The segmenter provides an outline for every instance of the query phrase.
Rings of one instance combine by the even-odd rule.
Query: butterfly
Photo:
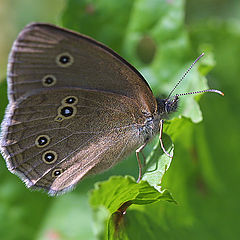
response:
[[[180,95],[176,95],[165,99],[155,98],[148,84],[141,74],[129,63],[108,47],[87,36],[49,24],[34,23],[27,26],[22,30],[14,43],[10,54],[7,77],[9,102],[2,126],[0,145],[9,170],[20,177],[28,187],[35,189],[44,189],[51,195],[63,193],[73,188],[80,180],[89,175],[96,174],[110,168],[133,151],[136,151],[137,158],[139,165],[139,181],[141,177],[141,163],[139,154],[153,136],[160,132],[160,143],[165,153],[172,157],[164,148],[161,138],[163,120],[171,113],[176,111]],[[212,91],[223,94],[217,90],[206,90],[197,92]]]

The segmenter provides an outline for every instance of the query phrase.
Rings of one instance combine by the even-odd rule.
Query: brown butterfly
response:
[[[9,103],[2,126],[1,141],[1,150],[10,171],[18,176],[26,183],[27,187],[45,189],[51,196],[69,190],[85,176],[98,173],[111,167],[136,149],[140,169],[139,180],[141,176],[141,168],[139,153],[151,138],[162,129],[163,120],[167,115],[176,110],[180,94],[166,99],[155,98],[149,86],[143,77],[134,67],[112,50],[100,43],[86,36],[48,24],[34,23],[25,27],[14,43],[9,59],[8,74],[8,91]],[[165,150],[162,143],[160,133],[160,140],[163,150],[169,155]],[[223,94],[216,90],[204,90],[217,92]]]

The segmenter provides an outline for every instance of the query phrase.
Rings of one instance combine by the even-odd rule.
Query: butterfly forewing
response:
[[[127,96],[135,99],[143,107],[144,111],[154,112],[156,109],[156,103],[150,88],[147,83],[138,71],[116,53],[102,44],[88,37],[60,28],[46,24],[31,24],[22,31],[15,42],[12,51],[9,62],[9,69],[8,76],[11,87],[9,91],[14,101],[23,95],[28,91],[34,93],[34,92],[47,87],[51,88],[58,87],[78,87],[88,89],[102,90]],[[42,83],[45,76],[53,76],[56,82],[52,85],[48,85]],[[70,58],[69,63],[65,65],[58,61],[65,56]]]

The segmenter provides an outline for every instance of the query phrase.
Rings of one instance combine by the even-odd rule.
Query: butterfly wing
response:
[[[144,142],[143,137],[138,133],[146,120],[144,113],[153,114],[156,110],[156,101],[148,85],[139,72],[112,50],[90,38],[52,25],[35,23],[28,26],[20,33],[14,44],[9,58],[8,75],[8,87],[9,104],[5,118],[2,124],[1,143],[1,149],[7,163],[9,170],[21,177],[26,183],[28,187],[43,188],[53,194],[68,190],[86,175],[100,172],[110,167]]]
[[[112,50],[100,43],[86,36],[48,24],[35,23],[27,26],[19,35],[14,44],[12,52],[9,59],[9,70],[8,74],[11,99],[15,100],[29,91],[33,92],[43,88],[66,87],[77,87],[85,89],[92,89],[106,91],[119,94],[133,98],[138,102],[144,111],[153,112],[156,110],[156,102],[150,88],[145,80],[139,72],[131,65]],[[46,78],[50,79],[52,77],[54,83],[46,84]]]
[[[60,88],[47,90],[30,96],[26,95],[10,106],[4,122],[2,142],[1,144],[9,170],[21,177],[26,183],[28,187],[43,188],[53,195],[59,192],[65,191],[74,186],[80,179],[90,174],[97,173],[109,168],[145,141],[139,134],[139,129],[143,124],[145,120],[137,103],[132,99],[121,95],[92,90],[86,90],[74,88]]]

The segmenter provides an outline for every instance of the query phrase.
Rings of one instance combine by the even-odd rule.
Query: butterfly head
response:
[[[157,98],[158,114],[159,114],[161,119],[166,119],[168,115],[172,113],[177,111],[179,101],[179,97],[180,96],[176,95],[175,96],[171,98],[163,99]]]
[[[179,97],[180,96],[176,95],[174,97],[170,99],[166,99],[165,102],[165,111],[168,115],[169,114],[176,111],[178,107]]]

